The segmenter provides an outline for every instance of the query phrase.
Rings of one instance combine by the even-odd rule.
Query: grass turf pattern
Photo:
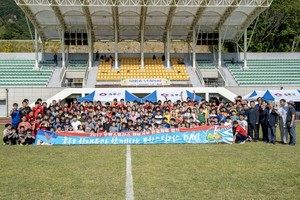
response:
[[[259,142],[253,143],[226,145],[219,144],[207,145],[131,145],[131,152],[134,194],[135,199],[275,199],[300,199],[300,173],[299,169],[300,159],[300,148],[299,141],[296,146],[265,144]],[[104,146],[98,145],[90,146],[6,146],[0,145],[0,163],[1,171],[0,175],[1,185],[0,189],[1,199],[125,199],[126,163],[126,145],[116,145]],[[297,123],[297,132],[299,139],[300,123]],[[2,126],[0,131],[4,130]],[[277,134],[279,139],[279,130]]]

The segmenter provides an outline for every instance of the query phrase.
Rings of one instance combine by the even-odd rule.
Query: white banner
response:
[[[165,101],[167,97],[167,100],[172,100],[170,101],[174,102],[178,100],[181,100],[181,92],[183,92],[182,96],[184,101],[185,101],[187,97],[187,93],[186,90],[182,91],[171,88],[169,89],[171,90],[157,90],[157,99],[163,101]]]
[[[168,79],[124,79],[122,80],[121,81],[121,85],[124,86],[155,86],[159,86],[170,85],[170,80]]]
[[[287,101],[293,100],[294,101],[300,101],[300,92],[299,94],[298,90],[269,90],[270,94],[274,97],[275,101],[279,101],[281,99],[285,99]]]
[[[112,89],[111,92],[104,91],[98,90],[95,91],[94,101],[114,101],[112,100],[116,98],[119,102],[120,99],[125,99],[125,92],[124,88],[123,90]]]

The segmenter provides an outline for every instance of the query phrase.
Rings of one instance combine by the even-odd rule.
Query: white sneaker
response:
[[[248,136],[248,139],[251,143],[252,141],[252,140],[251,136]]]
[[[245,144],[245,141],[241,142],[238,144]]]

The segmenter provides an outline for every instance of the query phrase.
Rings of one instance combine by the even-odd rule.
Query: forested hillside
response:
[[[274,0],[272,6],[266,11],[260,15],[256,27],[256,19],[248,30],[249,37],[251,36],[253,31],[254,31],[252,39],[250,44],[249,51],[256,52],[287,52],[300,51],[300,0]],[[0,40],[31,39],[31,37],[25,16],[15,3],[14,0],[0,0]],[[230,44],[226,46],[233,50],[235,48],[230,48]],[[33,28],[30,24],[32,32],[33,32]]]
[[[30,33],[29,30],[24,13],[22,11],[16,4],[13,0],[0,0],[0,40],[23,39],[31,39]]]

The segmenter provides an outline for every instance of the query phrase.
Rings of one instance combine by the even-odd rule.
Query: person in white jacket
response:
[[[281,99],[280,102],[280,104],[277,109],[279,116],[279,125],[281,136],[281,141],[283,144],[287,144],[288,142],[288,136],[286,124],[287,113],[289,108],[288,107],[285,99]]]

